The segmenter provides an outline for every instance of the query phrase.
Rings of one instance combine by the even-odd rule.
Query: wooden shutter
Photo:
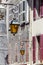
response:
[[[40,17],[43,17],[43,0],[40,0]]]

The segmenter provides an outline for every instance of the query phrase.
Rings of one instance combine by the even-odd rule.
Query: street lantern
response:
[[[25,50],[22,48],[20,51],[21,55],[23,56],[25,54]]]
[[[19,44],[21,45],[20,54],[23,55],[25,54],[24,43]]]
[[[10,29],[11,33],[15,35],[18,31],[19,25],[19,24],[16,19],[17,18],[13,18],[13,19],[10,24]]]
[[[25,52],[24,43],[21,43],[20,45],[20,49],[21,59],[22,63],[24,60],[24,56]]]

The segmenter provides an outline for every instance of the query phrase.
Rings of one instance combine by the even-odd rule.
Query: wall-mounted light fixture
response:
[[[20,26],[20,22],[19,24],[18,21],[17,21],[15,16],[16,12],[15,14],[15,8],[12,8],[11,10],[14,15],[14,19],[11,21],[10,26],[10,30],[13,35],[15,35],[18,31],[19,26],[22,27],[26,27],[24,26],[30,24],[28,23],[23,22]],[[16,7],[17,7],[17,6],[16,5]]]
[[[16,18],[13,18],[13,19],[10,24],[10,30],[13,35],[15,35],[18,31],[19,26],[22,27],[26,25],[29,25],[29,23],[24,23],[20,25],[21,24],[17,22]]]
[[[15,35],[18,31],[19,25],[21,25],[17,22],[16,18],[13,18],[13,19],[10,24],[10,30],[13,35]]]

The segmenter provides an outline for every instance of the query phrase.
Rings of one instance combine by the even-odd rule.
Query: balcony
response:
[[[43,34],[43,18],[41,18],[35,21],[33,21],[32,26],[32,36],[35,36]]]

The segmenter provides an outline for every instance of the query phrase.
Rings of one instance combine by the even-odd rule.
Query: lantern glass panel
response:
[[[11,26],[10,24],[11,32],[12,33],[17,33],[18,29],[18,25],[16,25],[12,24]]]
[[[21,55],[24,55],[25,51],[26,50],[20,50]]]

